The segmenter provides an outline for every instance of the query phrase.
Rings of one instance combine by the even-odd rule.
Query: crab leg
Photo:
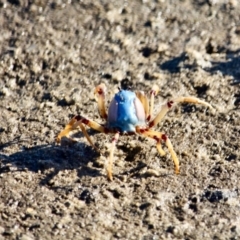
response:
[[[145,116],[148,117],[149,115],[149,101],[145,94],[143,93],[145,92],[139,91],[135,93],[137,94],[136,95],[141,102],[144,108]]]
[[[79,121],[79,125],[84,135],[87,139],[90,144],[94,149],[98,151],[98,150],[94,144],[86,130],[85,126],[80,122]]]
[[[107,119],[107,116],[105,104],[106,88],[105,84],[102,83],[96,87],[94,92],[95,98],[98,104],[98,108],[100,116],[105,119]]]
[[[60,142],[62,137],[68,137],[71,131],[72,131],[79,128],[77,127],[80,127],[84,135],[92,146],[96,149],[97,149],[94,144],[86,130],[85,126],[82,124],[84,124],[95,130],[99,131],[100,132],[105,132],[107,129],[99,124],[95,122],[78,115],[78,116],[73,117],[70,121],[66,126],[64,130],[61,131],[58,135],[56,140],[58,143]]]
[[[144,129],[140,129],[138,126],[136,129],[137,133],[146,137],[152,138],[153,139],[157,141],[157,145],[156,146],[160,154],[160,155],[164,155],[165,153],[162,149],[161,145],[161,141],[164,141],[170,153],[175,166],[175,173],[178,174],[179,174],[179,161],[177,156],[173,148],[172,144],[170,140],[167,136],[167,135],[163,133],[150,130]]]
[[[65,127],[64,130],[61,131],[58,135],[56,139],[56,142],[59,143],[60,143],[62,137],[68,137],[69,133],[74,130],[73,126],[76,121],[75,117],[73,117],[70,121]]]
[[[114,156],[114,152],[116,145],[117,142],[119,138],[120,133],[118,132],[117,132],[112,140],[112,144],[109,157],[106,165],[107,176],[110,181],[112,181],[113,180],[112,173],[113,160]]]
[[[150,109],[149,114],[147,118],[148,121],[150,121],[153,113],[154,105],[154,98],[157,94],[159,91],[159,87],[157,85],[153,85],[152,89],[150,93],[151,97],[150,98]]]
[[[212,109],[214,109],[213,108],[210,104],[195,97],[180,97],[169,101],[165,104],[164,104],[162,108],[158,114],[153,120],[149,122],[149,127],[152,128],[152,127],[157,125],[163,118],[172,107],[178,103],[186,103],[201,104]]]

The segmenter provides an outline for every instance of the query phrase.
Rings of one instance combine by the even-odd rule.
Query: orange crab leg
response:
[[[164,155],[165,153],[162,149],[161,145],[161,141],[164,141],[170,153],[175,166],[175,173],[178,174],[179,174],[179,161],[177,156],[173,148],[172,144],[170,140],[167,136],[167,135],[163,133],[150,130],[146,129],[142,129],[138,127],[136,129],[137,133],[143,136],[151,138],[157,141],[157,145],[156,146],[160,154],[160,155]]]
[[[154,106],[154,97],[158,94],[159,90],[159,87],[157,85],[153,85],[152,89],[150,93],[151,94],[150,101],[150,109],[149,114],[147,118],[148,121],[150,121],[152,117]]]
[[[141,102],[144,108],[144,110],[146,118],[149,116],[149,101],[147,97],[144,93],[145,92],[139,91],[135,93],[137,94],[136,95]]]
[[[97,150],[97,149],[90,137],[86,130],[85,126],[82,124],[84,124],[90,127],[91,128],[103,133],[107,131],[107,129],[99,124],[95,122],[85,118],[81,116],[74,116],[66,126],[64,130],[61,131],[58,135],[56,139],[57,142],[60,143],[62,137],[68,137],[71,131],[78,129],[78,127],[80,127],[84,135],[87,139],[90,144]]]
[[[74,116],[65,127],[64,130],[61,131],[58,135],[56,139],[56,142],[59,143],[60,143],[62,137],[68,137],[70,132],[74,130],[75,128],[73,127],[77,120],[76,120]]]
[[[106,88],[105,84],[102,83],[96,87],[94,93],[98,106],[99,113],[102,118],[107,119],[107,116],[105,104]]]
[[[175,105],[179,103],[186,103],[201,104],[210,108],[211,109],[213,109],[213,107],[208,103],[195,97],[180,97],[178,98],[177,98],[167,102],[168,103],[164,104],[162,108],[155,118],[151,121],[149,123],[149,127],[152,128],[152,127],[157,125],[164,117],[171,108]]]
[[[80,122],[79,121],[79,125],[84,135],[87,139],[90,144],[94,149],[98,151],[98,150],[94,144],[86,130],[85,126]]]
[[[117,132],[112,140],[112,145],[110,150],[110,154],[106,165],[107,176],[110,181],[114,180],[113,179],[112,174],[112,169],[114,156],[114,152],[116,145],[117,142],[119,138],[120,133],[118,132]]]

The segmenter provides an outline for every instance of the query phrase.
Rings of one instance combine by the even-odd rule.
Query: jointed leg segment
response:
[[[179,174],[179,161],[177,156],[174,150],[170,140],[169,139],[166,134],[159,132],[154,131],[146,129],[141,129],[137,127],[136,129],[137,133],[138,133],[143,136],[151,138],[157,141],[157,145],[156,146],[161,156],[165,154],[161,146],[161,141],[164,141],[170,153],[175,166],[175,173],[178,174]]]
[[[119,138],[120,133],[118,132],[117,132],[114,137],[112,141],[112,146],[111,146],[109,158],[108,158],[106,167],[107,175],[108,179],[111,181],[113,180],[112,173],[112,169],[114,156],[114,152],[116,145],[117,142]]]
[[[80,127],[84,135],[93,148],[95,148],[98,152],[98,150],[94,144],[86,130],[86,129],[84,125],[90,126],[89,127],[102,133],[111,132],[111,133],[115,133],[115,135],[112,141],[112,144],[109,157],[107,161],[106,168],[108,179],[111,180],[113,179],[112,174],[112,169],[114,156],[114,152],[116,144],[119,138],[120,133],[119,132],[111,131],[107,128],[102,126],[99,124],[95,122],[78,115],[78,116],[73,117],[70,121],[66,126],[64,130],[61,131],[57,137],[56,141],[59,143],[60,142],[62,137],[68,137],[71,131],[78,129]]]
[[[62,137],[68,137],[71,131],[78,129],[78,127],[80,127],[84,135],[92,146],[97,150],[97,149],[90,137],[85,128],[84,124],[95,130],[99,131],[100,132],[105,132],[107,129],[99,124],[95,122],[78,115],[78,116],[73,117],[70,121],[66,126],[65,129],[61,131],[57,137],[56,141],[59,143],[60,142]]]
[[[180,97],[169,101],[162,106],[162,108],[155,118],[151,121],[149,123],[149,127],[151,128],[157,125],[164,117],[171,108],[178,103],[186,103],[201,104],[210,108],[211,109],[213,109],[213,107],[208,103],[197,98],[193,97]]]
[[[152,117],[154,106],[154,97],[158,94],[159,90],[159,87],[157,85],[153,85],[152,89],[150,93],[151,97],[150,95],[150,109],[149,114],[147,118],[147,121],[150,121]]]
[[[146,119],[149,115],[149,101],[147,97],[144,93],[145,92],[139,91],[135,93],[137,94],[136,95],[141,102],[144,108]]]

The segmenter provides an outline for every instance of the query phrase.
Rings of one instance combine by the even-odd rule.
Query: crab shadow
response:
[[[1,151],[7,147],[11,147],[11,145],[16,144],[21,145],[22,140],[16,139],[0,145],[0,174],[5,172],[18,171],[24,171],[28,170],[36,173],[40,171],[44,177],[40,180],[40,185],[45,185],[49,183],[60,171],[77,169],[77,174],[80,179],[84,176],[90,176],[94,177],[102,175],[98,169],[93,167],[89,167],[88,164],[90,162],[94,162],[99,157],[99,153],[92,149],[91,147],[79,142],[65,147],[52,144],[41,145],[32,147],[22,147],[22,150],[17,152],[10,155],[5,154]]]
[[[30,140],[22,140],[18,137],[11,141],[0,145],[0,174],[15,171],[31,171],[36,173],[40,172],[43,176],[39,183],[41,185],[51,185],[51,180],[60,172],[66,170],[77,170],[77,175],[79,179],[85,176],[97,177],[101,176],[106,180],[106,175],[101,173],[103,166],[98,164],[97,160],[100,156],[99,152],[95,151],[92,147],[80,142],[73,143],[68,141],[68,145],[61,146],[54,144],[48,144],[31,147],[25,147],[25,141],[27,142]],[[125,146],[117,146],[126,154],[125,161],[130,162],[135,162],[133,167],[114,176],[116,178],[121,178],[124,176],[134,176],[138,178],[142,177],[140,171],[147,167],[147,164],[138,159],[139,153],[142,149],[138,146],[134,147],[131,149]],[[22,146],[20,151],[19,151],[10,155],[4,154],[4,149],[10,147],[15,144]]]

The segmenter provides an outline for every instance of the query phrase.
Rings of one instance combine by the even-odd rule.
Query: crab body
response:
[[[114,134],[112,141],[112,145],[110,149],[110,153],[106,163],[106,167],[108,179],[112,181],[112,168],[114,156],[114,150],[119,137],[119,136],[124,134],[128,135],[137,134],[143,137],[151,138],[155,140],[157,149],[160,155],[162,156],[166,153],[162,148],[162,143],[165,143],[170,153],[175,166],[175,173],[179,174],[179,161],[168,136],[164,133],[152,130],[152,128],[162,121],[162,120],[169,110],[173,108],[178,103],[185,103],[202,104],[212,109],[212,106],[206,102],[194,97],[181,97],[175,98],[163,104],[158,114],[153,119],[152,117],[154,102],[154,98],[160,89],[155,84],[152,88],[150,95],[150,103],[144,92],[132,92],[127,82],[123,79],[119,92],[115,95],[110,104],[108,112],[106,111],[105,102],[106,88],[104,84],[98,85],[95,89],[95,95],[98,105],[99,115],[106,120],[106,124],[102,125],[95,122],[80,115],[74,116],[65,127],[65,129],[60,132],[57,138],[57,142],[60,142],[62,137],[68,137],[70,132],[80,128],[84,135],[92,146],[97,150],[97,149],[87,132],[85,126],[87,126],[102,133],[109,134]]]
[[[135,93],[129,90],[120,90],[114,97],[111,102],[109,108],[108,112],[107,125],[108,128],[117,130],[121,133],[134,132],[136,132],[136,126],[143,126],[146,124],[145,119],[145,114],[143,106],[139,99],[137,97]]]

